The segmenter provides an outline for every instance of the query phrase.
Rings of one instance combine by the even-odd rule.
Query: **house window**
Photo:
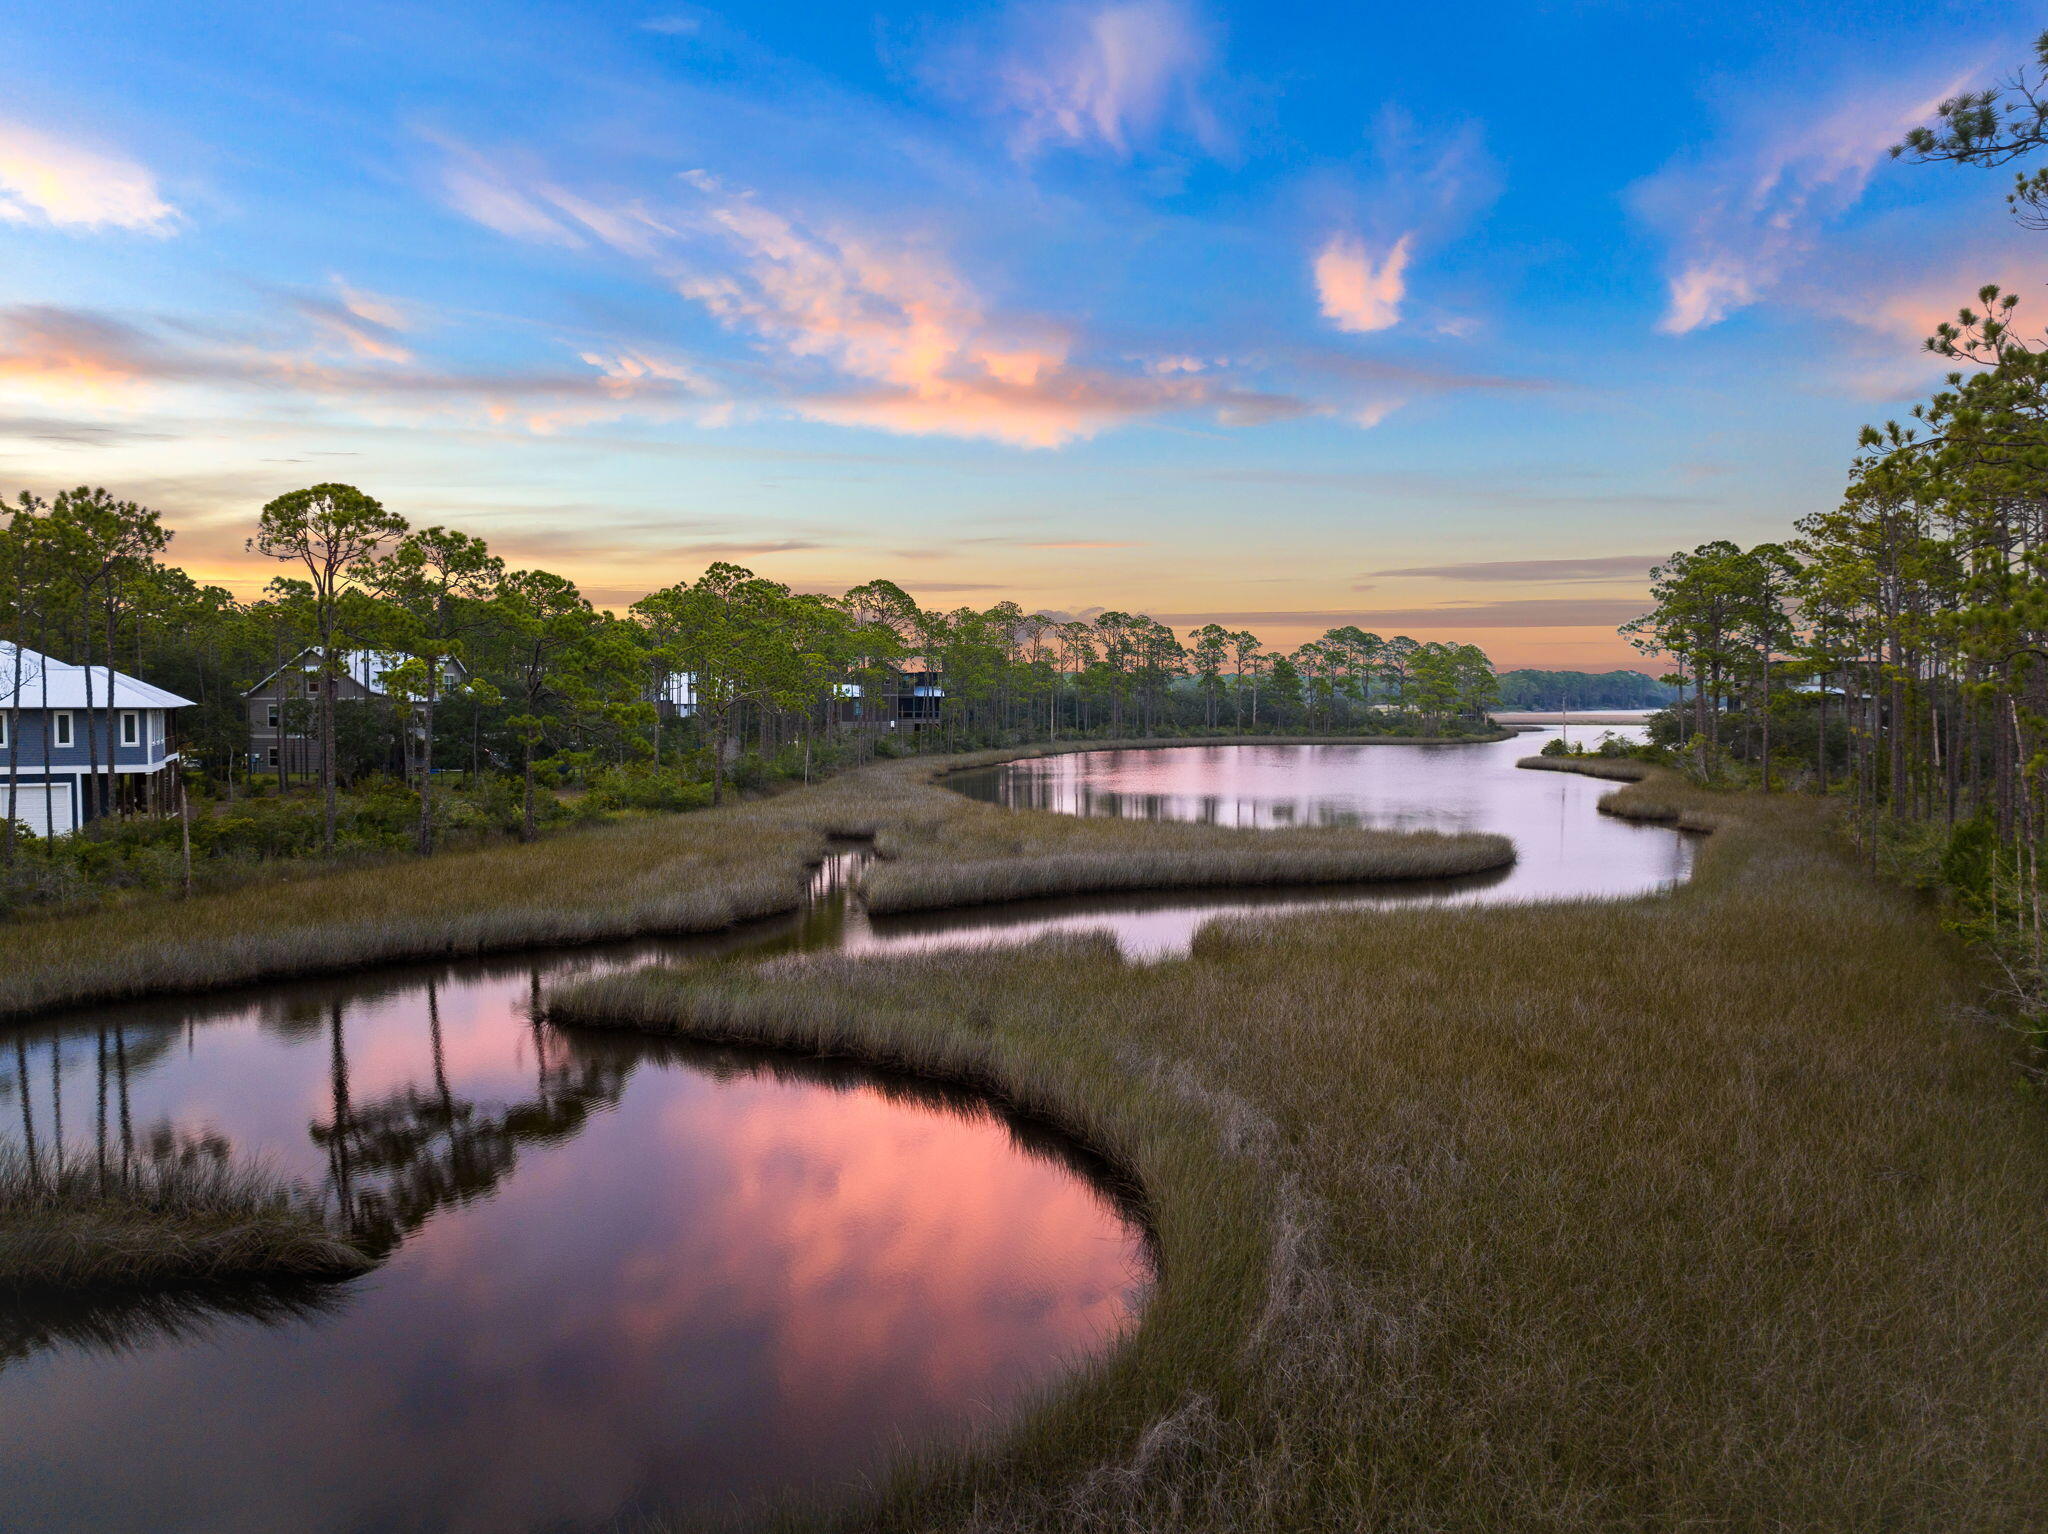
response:
[[[56,711],[51,714],[52,743],[58,747],[69,747],[73,745],[73,714],[68,711]]]
[[[0,750],[8,749],[11,743],[9,733],[9,714],[0,711]]]
[[[123,711],[120,716],[120,738],[122,746],[138,746],[141,742],[140,713],[132,711]]]
[[[273,702],[268,705],[266,715],[268,727],[273,730],[277,729],[279,722],[279,705]]]
[[[277,767],[279,762],[279,749],[274,746],[267,749],[267,765],[273,768]]]

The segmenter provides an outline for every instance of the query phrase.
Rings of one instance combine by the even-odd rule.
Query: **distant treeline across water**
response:
[[[1672,688],[1645,674],[1628,669],[1599,673],[1558,670],[1517,669],[1499,673],[1499,709],[1511,711],[1564,708],[1575,709],[1631,709],[1664,707],[1672,700]]]

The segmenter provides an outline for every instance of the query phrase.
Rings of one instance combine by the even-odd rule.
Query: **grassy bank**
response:
[[[0,1017],[89,1001],[213,987],[278,976],[343,970],[382,961],[464,955],[524,946],[621,938],[654,931],[704,931],[795,906],[803,868],[820,843],[799,823],[743,806],[731,813],[687,815],[608,826],[540,841],[359,869],[181,900],[166,897],[73,916],[11,924],[5,931],[11,961],[0,976]]]
[[[1079,742],[1059,747],[882,762],[765,800],[564,833],[530,845],[506,845],[176,900],[150,899],[72,916],[8,924],[8,964],[0,973],[0,1018],[76,1004],[409,960],[666,933],[704,932],[796,908],[802,897],[804,868],[822,856],[829,835],[872,835],[911,891],[917,878],[943,879],[947,860],[972,860],[981,866],[960,888],[1002,876],[1001,863],[1061,857],[1063,882],[1038,894],[1146,887],[1133,879],[1179,879],[1195,864],[1208,882],[1272,882],[1275,844],[1267,834],[1187,825],[1134,826],[982,805],[936,785],[942,772],[1028,754],[1152,743]],[[1498,839],[1423,837],[1406,853],[1386,833],[1333,830],[1301,833],[1289,846],[1306,866],[1343,867],[1343,878],[1407,877],[1496,866],[1505,856]]]
[[[1684,831],[1713,832],[1742,802],[1728,795],[1702,791],[1673,769],[1628,758],[1530,756],[1519,760],[1517,766],[1524,769],[1566,772],[1631,785],[1600,800],[1599,811],[1620,818],[1671,824]]]
[[[230,1280],[321,1279],[354,1276],[372,1265],[367,1254],[332,1232],[314,1207],[288,1185],[257,1171],[207,1160],[147,1161],[124,1176],[104,1177],[86,1155],[60,1166],[31,1165],[21,1147],[0,1147],[0,1292],[106,1289],[127,1290]]]
[[[1962,958],[1912,897],[1862,878],[1805,800],[1725,801],[1655,775],[1619,793],[1628,812],[1720,824],[1687,888],[1641,901],[1314,915],[1209,928],[1188,959],[1131,967],[1097,943],[889,958],[789,957],[752,971],[655,969],[581,982],[554,998],[560,1021],[666,1030],[868,1058],[977,1082],[1084,1135],[1143,1188],[1164,1269],[1160,1293],[1130,1343],[981,1452],[910,1462],[868,1504],[812,1521],[861,1530],[1331,1530],[2022,1529],[2048,1504],[2047,1140],[2038,1103],[2019,1091],[2013,1039],[1970,1010],[1976,991]]]

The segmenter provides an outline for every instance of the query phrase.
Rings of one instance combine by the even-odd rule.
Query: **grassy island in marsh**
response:
[[[2017,1089],[2016,1041],[1979,1013],[1968,963],[1912,895],[1864,878],[1810,800],[1718,796],[1656,777],[1620,791],[1625,812],[1717,823],[1690,886],[1652,899],[1316,915],[1211,926],[1186,960],[1128,965],[1104,941],[892,958],[788,957],[755,969],[646,969],[566,986],[551,1001],[559,1023],[655,1029],[851,1056],[973,1081],[1082,1135],[1140,1188],[1161,1256],[1162,1283],[1134,1337],[1014,1429],[969,1452],[909,1459],[870,1501],[788,1525],[883,1530],[1297,1531],[1346,1529],[2022,1528],[2048,1503],[2048,1232],[2038,1215],[2048,1153],[2039,1103]]]

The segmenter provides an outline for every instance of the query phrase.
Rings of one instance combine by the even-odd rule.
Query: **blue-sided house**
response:
[[[105,666],[78,667],[17,644],[0,641],[0,816],[16,819],[38,835],[66,835],[88,820],[109,813],[163,813],[176,807],[174,711],[192,706],[189,700]]]

